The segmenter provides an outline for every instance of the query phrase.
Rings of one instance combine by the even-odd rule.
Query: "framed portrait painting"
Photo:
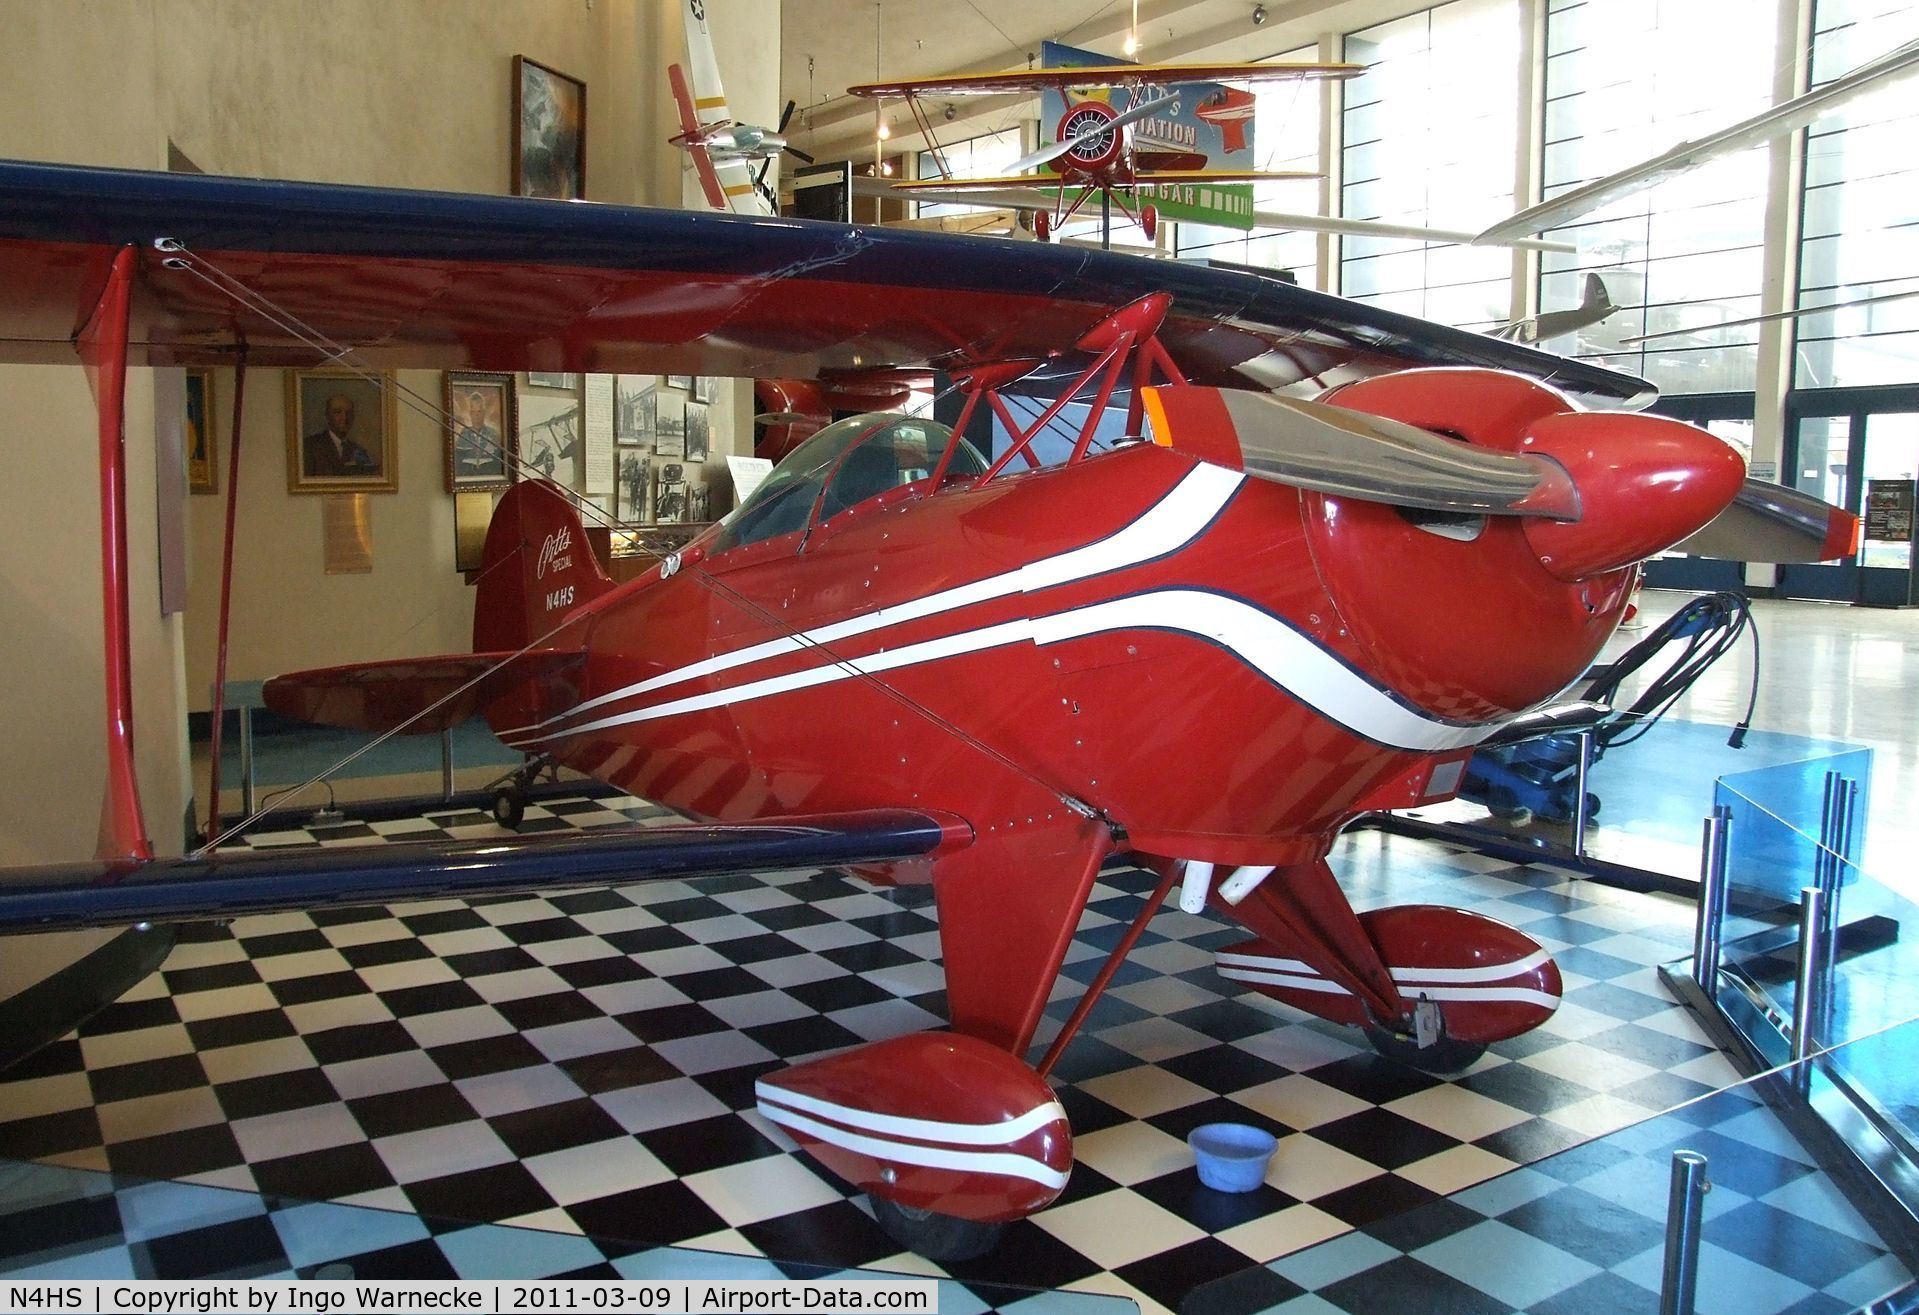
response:
[[[512,374],[449,371],[444,375],[445,453],[446,488],[449,493],[507,488],[517,464],[517,418]]]
[[[218,455],[213,423],[214,396],[211,370],[190,369],[185,371],[185,417],[184,442],[189,492],[197,494],[213,494],[218,492]]]
[[[586,84],[518,54],[513,63],[514,95],[512,161],[514,195],[571,200],[585,197]]]
[[[329,369],[286,371],[288,492],[292,493],[391,492],[397,491],[397,431],[392,374],[369,378],[351,370]]]

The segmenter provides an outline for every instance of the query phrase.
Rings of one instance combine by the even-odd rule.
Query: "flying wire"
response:
[[[378,389],[390,389],[413,410],[438,423],[453,423],[446,411],[398,380],[353,362],[354,347],[340,343],[173,239],[154,244],[166,254],[165,266],[191,274],[316,350],[325,362],[335,362]],[[826,644],[793,628],[769,609],[746,597],[696,564],[683,571],[707,589],[776,632],[799,643],[897,703],[1068,804],[1081,806],[1068,792],[859,665],[858,660],[841,657]],[[495,672],[547,644],[567,628],[599,613],[606,600],[640,582],[641,577],[613,590],[594,605],[574,611],[545,632],[303,782],[266,796],[273,800],[296,798],[466,693]],[[207,841],[196,853],[208,852],[252,826],[277,806],[263,801],[263,805]],[[618,531],[624,525],[575,491],[547,482],[579,511]],[[951,384],[904,415],[920,416],[958,388]],[[525,475],[530,465],[506,450],[506,446],[483,439]],[[642,550],[664,562],[679,557],[678,553],[660,553],[640,542]],[[486,569],[489,573],[518,558],[503,558]]]

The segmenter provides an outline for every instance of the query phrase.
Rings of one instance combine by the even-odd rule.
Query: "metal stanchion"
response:
[[[440,737],[442,791],[443,802],[451,802],[454,796],[453,734],[451,727],[441,730]]]
[[[1573,813],[1572,851],[1575,858],[1584,859],[1586,855],[1586,838],[1588,823],[1588,778],[1593,756],[1594,737],[1592,731],[1584,731],[1577,738],[1579,747]]]
[[[1710,1186],[1706,1176],[1708,1157],[1695,1151],[1683,1150],[1673,1152],[1663,1271],[1659,1307],[1660,1315],[1694,1315],[1703,1199]]]
[[[1826,908],[1825,892],[1819,886],[1807,886],[1801,891],[1800,926],[1790,1057],[1796,1063],[1804,1060],[1817,1048],[1814,1037],[1817,1000],[1826,966],[1824,928]]]
[[[1713,813],[1704,820],[1699,900],[1696,917],[1693,978],[1710,997],[1716,989],[1721,952],[1721,937],[1726,901],[1727,873],[1727,844],[1730,826],[1730,809],[1723,805],[1715,805]]]

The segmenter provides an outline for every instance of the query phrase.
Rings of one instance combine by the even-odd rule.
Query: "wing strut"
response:
[[[225,516],[215,672],[213,680],[210,729],[209,812],[205,838],[210,839],[221,834],[221,764],[225,685],[226,681],[232,572],[239,485],[239,468],[246,368],[244,347],[235,363],[233,411],[231,419],[227,501]],[[213,434],[209,431],[205,441],[213,443]]]
[[[153,850],[144,825],[134,761],[126,511],[125,437],[125,394],[132,283],[139,259],[135,247],[128,245],[117,250],[90,319],[78,337],[76,349],[87,370],[96,401],[99,452],[107,771],[97,855],[102,860],[152,858]]]
[[[1131,387],[1127,425],[1128,434],[1141,434],[1144,420],[1143,388],[1152,383],[1155,372],[1168,384],[1188,382],[1155,337],[1173,300],[1168,292],[1154,292],[1118,309],[1079,338],[1073,349],[1094,356],[1030,424],[1021,424],[1002,396],[1002,389],[1035,371],[1043,362],[1023,360],[984,363],[954,373],[967,398],[954,430],[963,433],[979,401],[984,397],[1013,440],[977,482],[981,485],[1000,475],[1015,457],[1022,457],[1030,468],[1040,463],[1031,448],[1035,439],[1090,383],[1100,381],[1068,461],[1078,461],[1086,456],[1117,383],[1131,370]],[[935,477],[936,484],[959,444],[950,444]]]

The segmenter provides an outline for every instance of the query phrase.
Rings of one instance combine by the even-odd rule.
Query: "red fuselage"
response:
[[[886,805],[943,809],[966,818],[981,835],[1026,826],[1070,797],[1107,816],[1141,852],[1222,862],[1293,864],[1320,856],[1339,826],[1378,793],[1406,781],[1415,803],[1433,765],[1463,756],[1493,723],[1551,696],[1584,669],[1624,610],[1631,570],[1570,586],[1546,574],[1513,523],[1492,523],[1471,543],[1438,536],[1389,507],[1297,491],[1145,443],[1065,466],[928,491],[925,483],[900,487],[803,530],[711,555],[697,542],[670,577],[655,571],[607,598],[585,622],[586,669],[574,708],[494,710],[505,740],[696,816],[729,821]]]

